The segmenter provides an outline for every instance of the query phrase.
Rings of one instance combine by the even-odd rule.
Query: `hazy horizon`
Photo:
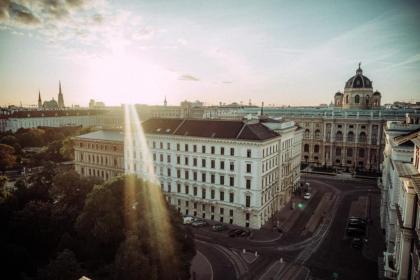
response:
[[[324,1],[320,2],[262,1],[142,1],[70,0],[52,1],[0,0],[0,105],[36,104],[39,89],[43,100],[57,99],[59,79],[61,81],[66,107],[75,104],[87,106],[90,99],[102,101],[107,105],[119,105],[123,103],[162,104],[166,95],[168,105],[177,105],[184,100],[199,100],[209,104],[240,102],[247,104],[251,98],[253,104],[300,105],[310,106],[330,103],[336,91],[342,91],[346,80],[355,74],[357,63],[362,62],[363,73],[373,81],[373,89],[382,92],[383,102],[420,100],[420,3],[416,1]]]

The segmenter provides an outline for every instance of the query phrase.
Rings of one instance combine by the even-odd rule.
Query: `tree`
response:
[[[15,149],[11,146],[4,144],[0,144],[0,170],[3,171],[12,167],[16,164],[16,162]]]
[[[47,272],[47,279],[56,280],[73,280],[81,278],[85,273],[82,268],[75,255],[71,250],[66,249],[60,253],[55,260],[52,260],[48,265],[46,270]]]
[[[69,137],[67,137],[63,142],[62,146],[60,149],[60,153],[61,157],[65,160],[73,160],[74,158],[74,149],[73,144],[74,144],[71,138]]]

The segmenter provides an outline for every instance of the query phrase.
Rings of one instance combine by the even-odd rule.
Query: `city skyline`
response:
[[[343,90],[346,80],[354,75],[357,65],[361,61],[364,74],[373,81],[373,89],[381,91],[384,104],[398,100],[418,100],[420,84],[420,36],[418,32],[420,13],[419,4],[415,1],[400,3],[389,1],[377,1],[352,3],[332,1],[298,4],[289,1],[257,3],[252,1],[208,3],[204,2],[178,1],[163,4],[159,1],[148,2],[124,1],[116,2],[102,1],[75,1],[32,2],[22,1],[0,1],[0,105],[37,104],[38,89],[44,101],[58,95],[58,80],[62,82],[66,105],[79,104],[86,107],[90,99],[103,101],[107,105],[126,103],[162,104],[166,95],[169,105],[178,105],[181,100],[200,100],[208,104],[240,102],[247,104],[249,99],[255,104],[302,105],[314,105],[331,102],[334,92]]]

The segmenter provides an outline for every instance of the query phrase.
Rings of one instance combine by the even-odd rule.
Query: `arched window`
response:
[[[353,155],[353,149],[352,148],[348,148],[347,151],[347,157],[352,157]]]
[[[336,136],[336,141],[342,141],[343,140],[343,136],[341,131],[337,131]]]
[[[320,131],[321,130],[317,129],[315,131],[315,139],[320,139]]]
[[[351,130],[348,134],[347,141],[349,142],[353,142],[354,140],[354,134]]]
[[[359,142],[361,143],[365,143],[366,141],[366,133],[365,132],[361,132],[359,135]]]
[[[365,150],[362,148],[360,148],[359,151],[359,157],[362,158],[363,158],[365,154]]]
[[[366,105],[370,105],[369,104],[370,99],[369,101],[369,95],[367,95],[366,98]]]
[[[349,102],[349,97],[350,96],[346,95],[346,104],[350,103]]]
[[[360,96],[358,95],[356,95],[355,98],[355,104],[359,104],[360,100]]]
[[[309,144],[305,144],[304,147],[304,152],[309,152]]]
[[[314,148],[314,153],[319,153],[319,145],[315,145]]]
[[[309,138],[310,131],[308,130],[310,129],[306,129],[304,134],[304,138]]]

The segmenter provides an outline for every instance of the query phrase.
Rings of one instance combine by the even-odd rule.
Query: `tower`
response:
[[[61,86],[61,81],[59,81],[59,88],[58,101],[58,105],[59,109],[63,109],[64,107],[64,102]]]
[[[166,108],[167,104],[166,95],[164,101],[164,105]]]
[[[40,93],[40,89],[39,91],[38,102],[38,107],[39,109],[42,108],[42,102]]]

